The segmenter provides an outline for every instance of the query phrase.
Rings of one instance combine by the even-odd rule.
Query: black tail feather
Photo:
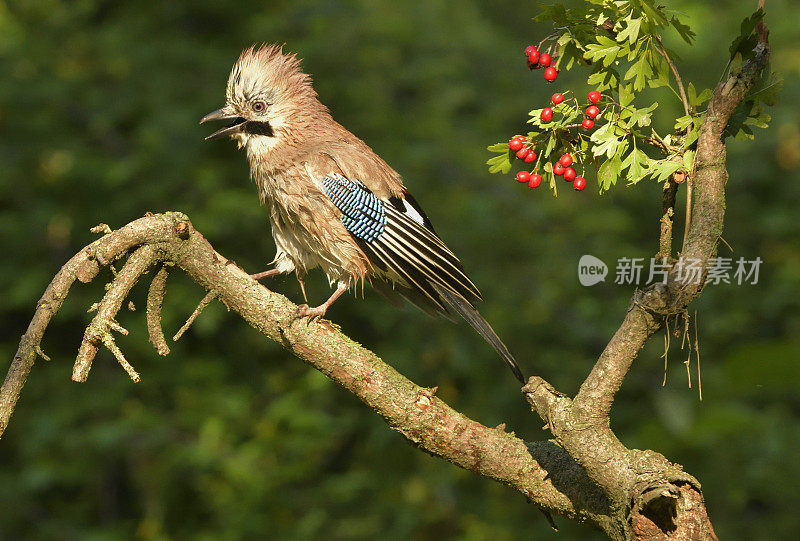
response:
[[[515,376],[523,385],[526,381],[515,359],[508,349],[489,324],[466,299],[453,291],[434,282],[430,282],[433,287],[442,299],[469,323],[497,352],[508,365]]]

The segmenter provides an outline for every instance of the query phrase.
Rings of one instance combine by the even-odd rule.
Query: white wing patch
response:
[[[423,226],[425,226],[425,221],[423,217],[417,210],[412,207],[406,199],[402,199],[405,209],[404,213],[418,223]]]

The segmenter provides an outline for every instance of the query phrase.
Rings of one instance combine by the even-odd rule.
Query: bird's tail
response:
[[[524,384],[526,380],[521,371],[515,359],[506,346],[497,335],[490,325],[468,301],[462,296],[443,286],[431,281],[431,285],[442,299],[477,331],[497,352],[507,364],[517,379]]]

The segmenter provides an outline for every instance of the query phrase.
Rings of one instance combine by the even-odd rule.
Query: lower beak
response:
[[[241,132],[246,121],[247,120],[234,114],[227,109],[223,107],[204,116],[200,121],[201,124],[210,121],[231,120],[232,122],[225,127],[205,137],[206,140],[216,139],[228,135],[232,135]]]

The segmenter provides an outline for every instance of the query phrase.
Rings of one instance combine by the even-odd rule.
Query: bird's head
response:
[[[311,83],[311,77],[300,70],[300,62],[294,54],[284,54],[281,47],[276,45],[264,45],[258,48],[254,46],[244,51],[234,65],[228,80],[225,106],[201,118],[201,123],[214,120],[230,121],[228,125],[206,137],[207,140],[227,136],[237,139],[240,147],[257,138],[273,138],[263,141],[271,146],[285,132],[305,126],[301,125],[316,113],[328,111],[319,101]]]

